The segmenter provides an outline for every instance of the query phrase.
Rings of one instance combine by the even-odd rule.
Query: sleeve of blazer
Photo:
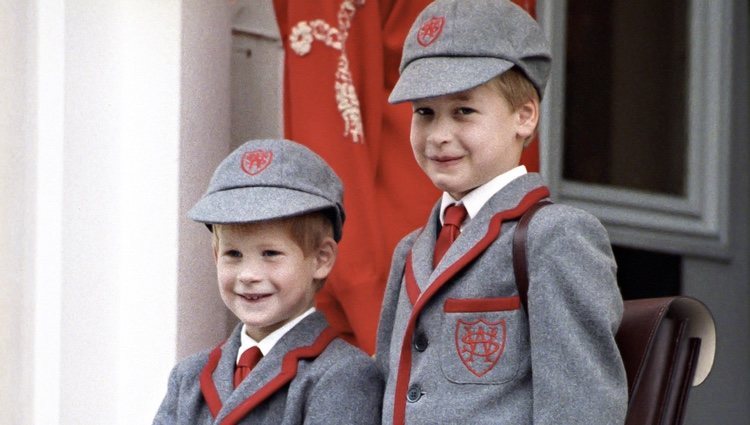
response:
[[[586,212],[565,205],[555,204],[541,210],[530,223],[527,256],[529,263],[529,288],[528,301],[533,380],[533,424],[623,424],[627,406],[627,381],[619,351],[614,338],[622,316],[623,304],[616,280],[616,265],[606,231],[597,219]]]
[[[178,368],[176,365],[171,371],[168,383],[168,391],[159,408],[153,421],[153,425],[168,425],[178,423],[177,413],[178,407],[178,398],[180,391],[179,385],[180,379],[178,375]]]
[[[389,366],[388,362],[393,328],[393,324],[403,277],[406,258],[418,234],[417,230],[402,239],[396,247],[393,254],[388,280],[383,299],[378,327],[376,342],[376,360],[382,374],[387,377],[389,373]]]

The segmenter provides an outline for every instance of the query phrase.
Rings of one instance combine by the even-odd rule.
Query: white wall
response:
[[[68,0],[0,0],[0,38],[13,41],[0,50],[0,211],[0,389],[0,424],[89,424],[112,423],[150,423],[166,389],[168,373],[178,358],[221,341],[231,323],[217,294],[208,233],[204,227],[184,219],[187,210],[203,192],[214,167],[229,152],[230,5],[226,1]]]
[[[26,101],[30,91],[25,82],[25,76],[32,72],[29,64],[31,52],[29,47],[34,38],[28,37],[30,25],[27,15],[31,8],[22,0],[0,0],[0,40],[15,40],[11,43],[6,42],[0,52],[0,137],[0,230],[0,314],[0,411],[5,412],[0,423],[19,424],[29,411],[29,369],[24,367],[30,334],[25,305],[29,304],[24,288],[30,276],[27,252],[33,235],[28,226],[27,210],[32,192],[27,164],[33,163],[30,157],[33,150],[29,146],[30,138],[26,120],[30,109]]]
[[[155,407],[153,401],[160,391],[153,377],[164,376],[163,362],[174,357],[175,319],[162,313],[175,310],[177,247],[176,212],[179,135],[179,54],[179,2],[116,1],[109,2],[89,1],[66,2],[64,10],[64,105],[62,150],[61,292],[60,301],[60,423],[79,424],[101,422],[101,415],[111,411],[115,423],[144,422],[151,418],[140,410],[146,406]],[[45,317],[53,324],[55,317]]]
[[[0,201],[2,216],[2,335],[0,391],[1,422],[11,424],[88,424],[111,423],[149,423],[164,392],[167,375],[176,355],[178,226],[181,8],[177,0],[43,1],[3,0],[1,29],[4,40],[19,40],[0,50],[4,70],[14,70],[1,86],[2,104],[2,181]]]

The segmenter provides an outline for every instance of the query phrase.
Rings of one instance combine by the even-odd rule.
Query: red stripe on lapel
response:
[[[519,218],[525,211],[540,200],[550,195],[547,186],[540,186],[527,194],[516,207],[495,214],[490,221],[487,232],[483,238],[463,256],[450,266],[433,281],[423,295],[413,302],[414,306],[406,328],[401,348],[395,393],[393,420],[394,425],[405,425],[406,396],[410,377],[412,348],[411,341],[418,316],[425,305],[436,292],[460,270],[476,258],[482,252],[499,236],[503,220]],[[414,280],[413,271],[407,267],[404,273],[412,272],[410,278]],[[408,290],[409,275],[406,276]]]
[[[292,380],[296,376],[298,365],[300,359],[317,357],[337,336],[337,332],[332,327],[327,327],[315,341],[311,345],[292,350],[283,357],[281,370],[278,375],[267,384],[244,401],[233,410],[222,420],[221,425],[232,425],[236,424],[241,420],[253,409],[283,386]]]
[[[221,348],[222,344],[213,349],[209,356],[208,361],[200,373],[200,388],[209,409],[214,418],[217,416],[222,407],[222,403],[217,390],[213,381],[212,374],[219,362],[221,355]]]

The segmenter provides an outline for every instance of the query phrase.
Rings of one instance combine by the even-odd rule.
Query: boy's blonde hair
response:
[[[515,67],[493,78],[490,83],[499,90],[501,94],[509,103],[512,109],[516,110],[529,101],[529,100],[540,101],[537,90],[531,82],[521,71]]]
[[[334,233],[334,228],[328,213],[321,211],[315,211],[310,213],[295,216],[269,220],[269,222],[276,222],[282,224],[288,231],[291,238],[301,249],[305,257],[313,255],[327,237],[333,239]],[[228,225],[214,224],[211,228],[213,235],[212,245],[215,253],[217,252],[220,236],[221,227]],[[316,289],[320,289],[325,281],[325,279],[315,279]],[[231,226],[248,227],[255,223],[239,223]]]
[[[516,111],[525,104],[530,101],[534,101],[536,104],[540,104],[540,98],[537,90],[530,80],[518,68],[514,67],[509,70],[495,77],[488,82],[491,87],[495,88],[504,99],[509,103],[511,110]],[[536,131],[524,141],[524,146],[528,145],[531,141],[536,133]]]

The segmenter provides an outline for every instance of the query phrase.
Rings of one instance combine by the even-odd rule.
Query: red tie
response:
[[[240,357],[235,370],[233,383],[236,389],[244,379],[251,371],[263,356],[260,350],[256,345],[244,351]]]
[[[436,267],[440,260],[453,242],[457,238],[460,233],[460,226],[466,217],[467,216],[467,212],[463,204],[459,205],[453,204],[446,208],[444,214],[443,225],[437,239],[435,247],[433,262],[433,268]]]

